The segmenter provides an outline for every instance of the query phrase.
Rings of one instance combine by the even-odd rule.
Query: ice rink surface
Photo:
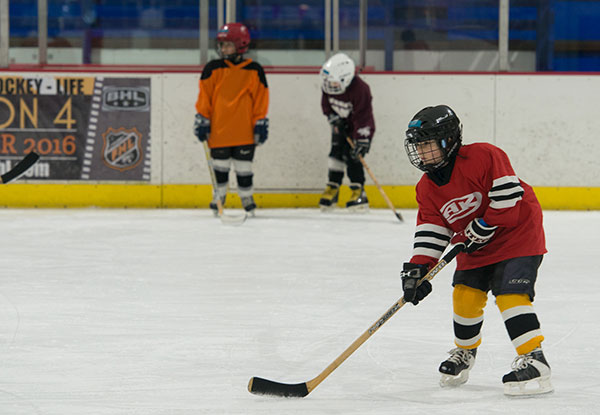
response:
[[[0,266],[0,415],[48,415],[347,414],[578,414],[600,414],[600,332],[600,272],[596,260],[600,252],[600,212],[545,212],[548,253],[540,269],[535,305],[546,340],[543,345],[553,372],[554,394],[531,398],[509,398],[503,395],[501,379],[516,356],[491,295],[488,299],[482,344],[468,383],[457,389],[440,389],[437,368],[453,345],[451,295],[452,263],[433,280],[434,291],[419,307],[405,306],[308,396],[294,399],[253,396],[246,389],[252,375],[292,384],[313,379],[402,296],[398,271],[410,256],[416,211],[401,211],[407,221],[401,225],[389,210],[374,210],[367,214],[329,213],[307,210],[261,210],[240,227],[225,226],[206,210],[0,210],[3,245]]]

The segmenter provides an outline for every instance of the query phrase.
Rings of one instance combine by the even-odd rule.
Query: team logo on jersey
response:
[[[136,167],[142,158],[141,141],[141,133],[135,128],[130,129],[122,128],[117,129],[109,128],[103,135],[104,142],[103,147],[103,160],[109,167],[120,171],[124,171]]]
[[[329,102],[332,108],[339,116],[343,118],[347,118],[350,114],[352,112],[353,106],[351,102],[343,101],[337,99],[329,96]]]
[[[366,127],[359,128],[357,131],[358,134],[365,137],[369,137],[371,135],[371,131],[369,126],[364,126]]]
[[[460,219],[465,217],[474,212],[482,205],[482,194],[478,192],[475,192],[449,201],[439,210],[450,225],[451,224]]]

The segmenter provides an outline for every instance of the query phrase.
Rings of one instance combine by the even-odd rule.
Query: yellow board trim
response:
[[[0,186],[0,206],[13,208],[28,207],[51,208],[78,207],[137,208],[206,208],[212,198],[212,189],[210,185],[182,185],[120,184],[47,184],[15,183]],[[600,187],[536,187],[535,191],[544,210],[600,210]],[[257,206],[264,208],[310,208],[317,207],[321,191],[304,193],[262,192],[258,191],[255,195]],[[414,186],[383,186],[384,190],[397,209],[417,209]],[[376,187],[368,184],[365,188],[372,208],[389,208]],[[241,208],[239,197],[234,193],[230,193],[227,199],[226,208]],[[347,186],[341,187],[338,206],[343,207],[350,194]]]

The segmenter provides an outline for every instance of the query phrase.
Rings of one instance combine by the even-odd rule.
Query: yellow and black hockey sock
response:
[[[526,354],[539,347],[544,338],[540,329],[540,324],[536,315],[528,294],[504,294],[496,297],[496,303],[501,313],[507,330],[514,347],[519,355]]]
[[[481,290],[459,284],[454,287],[453,293],[454,323],[455,343],[458,347],[466,349],[473,349],[478,347],[481,343],[481,329],[483,322],[483,310],[486,304],[488,294]]]

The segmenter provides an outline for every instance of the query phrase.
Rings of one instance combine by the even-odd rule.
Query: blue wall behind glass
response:
[[[496,47],[498,38],[498,0],[432,0],[425,2],[421,0],[370,0],[368,12],[368,38],[370,48],[391,47],[395,48],[458,49],[467,44],[466,49],[473,49],[474,45],[487,45],[488,50]],[[600,1],[532,0],[511,0],[510,5],[510,50],[536,50],[537,70],[574,71],[600,71]],[[197,39],[199,9],[197,0],[69,0],[65,1],[49,0],[48,38],[81,36],[81,32],[92,27],[101,31],[103,36],[138,36],[141,29],[158,38],[186,37]],[[322,0],[308,0],[301,2],[294,0],[237,1],[238,19],[249,26],[253,40],[263,47],[300,47],[298,40],[322,42],[324,38],[324,9]],[[18,44],[15,39],[37,37],[37,0],[10,0],[10,24],[11,44]],[[358,42],[359,9],[357,0],[340,0],[340,41]],[[210,1],[211,21],[216,21],[216,2]],[[150,8],[158,11],[153,15],[147,13]],[[151,16],[160,16],[154,22]],[[212,26],[211,36],[216,35]],[[406,41],[414,42],[411,47]]]

